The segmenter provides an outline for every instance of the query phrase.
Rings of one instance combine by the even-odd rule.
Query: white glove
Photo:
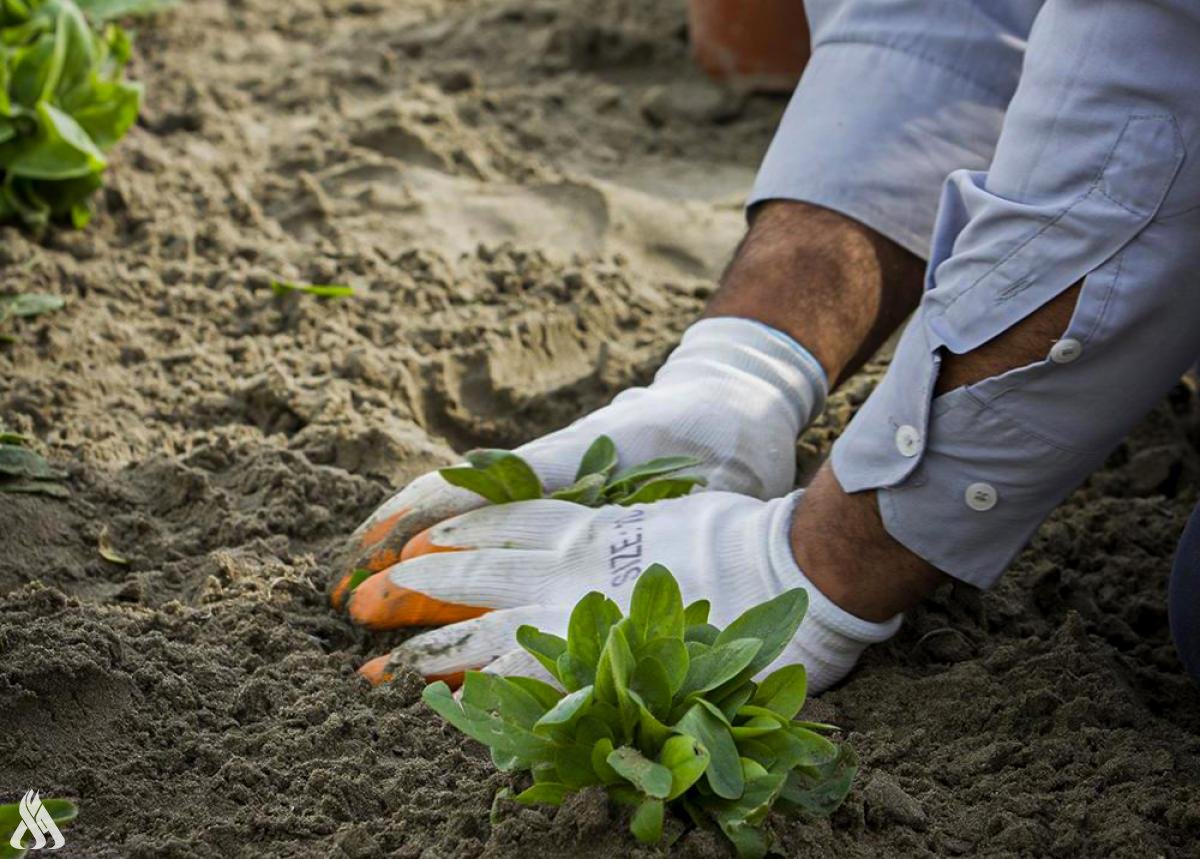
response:
[[[515,451],[535,469],[548,493],[572,484],[583,453],[599,435],[608,435],[615,443],[621,468],[661,456],[690,455],[703,461],[686,473],[705,476],[708,490],[730,491],[766,499],[780,496],[793,489],[795,476],[794,443],[800,432],[823,408],[827,386],[824,370],[808,352],[782,333],[752,320],[725,317],[702,320],[690,327],[648,387],[627,389],[603,408],[554,433],[524,445]],[[399,560],[401,548],[417,533],[446,518],[484,506],[488,502],[472,492],[449,485],[435,471],[418,478],[379,507],[353,535],[347,557],[339,564],[342,579],[332,593],[335,606],[342,603],[349,579],[355,570],[377,571]]]
[[[774,665],[801,662],[807,667],[809,690],[819,693],[846,675],[867,645],[887,639],[900,627],[901,615],[881,624],[864,621],[838,608],[809,583],[794,561],[789,540],[792,509],[801,492],[768,503],[730,493],[708,492],[654,504],[594,509],[552,499],[492,506],[440,523],[416,539],[420,553],[363,582],[349,599],[351,618],[373,629],[451,623],[408,640],[391,654],[366,664],[362,672],[374,682],[386,678],[401,664],[434,679],[451,679],[464,670],[484,667],[500,673],[546,677],[540,666],[515,645],[515,630],[524,623],[563,636],[574,604],[588,591],[601,591],[627,610],[636,577],[651,563],[661,563],[676,575],[685,603],[704,598],[711,602],[711,622],[723,627],[747,609],[798,585],[808,592],[809,608],[796,637]]]

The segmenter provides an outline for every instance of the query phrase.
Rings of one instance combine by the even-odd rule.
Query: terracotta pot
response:
[[[810,36],[802,0],[689,0],[689,25],[693,53],[698,64],[712,77],[755,89],[787,91],[794,87],[807,61],[810,50]]]

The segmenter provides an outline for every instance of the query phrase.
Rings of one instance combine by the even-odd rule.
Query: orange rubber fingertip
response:
[[[389,573],[379,573],[364,581],[353,593],[349,601],[349,614],[354,621],[372,630],[382,630],[410,626],[437,626],[471,619],[489,612],[491,608],[466,605],[438,600],[417,591],[395,585],[390,580]]]
[[[445,682],[453,691],[460,688],[464,680],[465,674],[465,669],[446,673],[433,673],[424,675],[426,681],[431,683],[439,681]]]
[[[340,579],[331,592],[330,597],[331,606],[336,610],[341,610],[348,595],[350,582],[353,577],[353,573],[348,573]]]
[[[363,534],[360,543],[360,547],[365,550],[386,538],[398,521],[409,513],[412,508],[401,508],[400,510],[370,525]]]
[[[390,655],[385,655],[370,660],[359,667],[358,672],[374,686],[393,680],[394,675],[387,670],[390,660]]]
[[[431,534],[432,528],[427,528],[414,536],[404,546],[400,554],[400,563],[414,558],[426,555],[467,550],[467,547],[442,546],[433,543]]]

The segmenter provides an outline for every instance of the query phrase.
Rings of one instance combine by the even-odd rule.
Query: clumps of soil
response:
[[[79,800],[63,857],[637,856],[617,810],[590,792],[555,810],[491,802],[510,777],[496,773],[482,749],[443,726],[420,702],[416,676],[372,691],[353,670],[396,638],[366,636],[327,608],[328,556],[391,489],[477,445],[511,446],[562,425],[651,374],[700,307],[742,227],[740,203],[784,100],[724,91],[703,79],[686,58],[683,4],[613,0],[386,4],[360,0],[244,0],[185,5],[141,27],[135,70],[148,89],[146,115],[117,150],[95,222],[86,232],[52,231],[40,240],[0,228],[0,286],[63,295],[64,311],[12,324],[16,342],[0,347],[0,418],[68,474],[69,499],[0,494],[0,802],[34,789]],[[1180,671],[1166,632],[1165,587],[1173,546],[1200,485],[1200,434],[1195,391],[1184,384],[1049,521],[995,592],[946,587],[841,687],[809,705],[811,717],[844,725],[864,764],[849,803],[829,821],[771,820],[780,854],[802,856],[1191,856],[1200,840],[1200,693]],[[877,362],[843,388],[797,448],[810,472],[883,371]],[[270,293],[271,278],[356,284],[357,296],[336,302]],[[721,836],[691,831],[668,851],[679,856],[728,856]],[[100,557],[103,532],[127,564]]]

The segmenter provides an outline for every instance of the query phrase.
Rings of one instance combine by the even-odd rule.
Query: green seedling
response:
[[[270,289],[277,295],[284,295],[295,292],[299,292],[319,297],[332,298],[338,298],[352,296],[356,293],[352,286],[340,284],[312,284],[279,280],[271,280]]]
[[[570,792],[601,785],[615,802],[632,808],[630,828],[636,839],[649,845],[661,841],[667,807],[699,826],[717,825],[743,858],[762,857],[770,845],[763,821],[772,809],[822,816],[834,812],[848,793],[858,766],[852,749],[825,736],[834,726],[796,720],[806,696],[806,671],[799,663],[778,668],[758,683],[751,679],[774,661],[794,635],[808,605],[804,589],[793,589],[747,611],[722,630],[709,623],[706,600],[684,606],[677,582],[666,568],[655,564],[643,571],[634,588],[628,617],[602,593],[590,592],[573,608],[566,639],[524,625],[518,629],[515,640],[561,684],[562,690],[536,679],[467,672],[459,701],[444,682],[431,683],[423,692],[425,702],[459,730],[489,747],[494,763],[502,770],[531,772],[533,784],[513,798],[522,803],[559,805]]]
[[[602,435],[596,439],[583,455],[573,484],[547,495],[533,469],[520,457],[510,451],[498,450],[473,450],[466,455],[468,465],[443,468],[438,472],[447,482],[474,492],[496,504],[537,499],[545,497],[595,507],[611,504],[626,505],[652,502],[686,495],[696,486],[704,486],[706,481],[702,477],[676,475],[678,471],[699,465],[703,460],[687,456],[660,457],[622,470],[617,469],[618,459],[615,445],[610,437]]]
[[[14,847],[11,842],[16,830],[23,822],[19,803],[0,805],[0,859],[19,859],[27,854],[27,848],[37,843],[35,837],[29,832],[24,832],[21,841],[23,847]],[[37,798],[35,802],[41,807],[26,810],[37,815],[43,810],[57,826],[76,818],[77,809],[74,803],[69,800],[56,798],[44,799]]]
[[[92,217],[88,199],[100,186],[108,161],[105,153],[127,133],[139,114],[142,88],[123,74],[131,53],[130,35],[112,20],[119,16],[150,13],[171,4],[154,0],[3,0],[0,4],[0,222],[18,222],[37,230],[51,221],[63,221],[81,229]]]
[[[54,295],[42,293],[17,293],[13,294],[0,294],[0,325],[10,318],[32,317],[57,311],[61,309],[65,303],[63,299]],[[11,342],[16,338],[5,332],[0,332],[0,341]]]
[[[54,497],[68,497],[69,491],[59,482],[67,476],[65,472],[54,468],[41,456],[27,447],[28,438],[18,433],[8,431],[0,424],[0,493],[24,493],[48,495]]]

